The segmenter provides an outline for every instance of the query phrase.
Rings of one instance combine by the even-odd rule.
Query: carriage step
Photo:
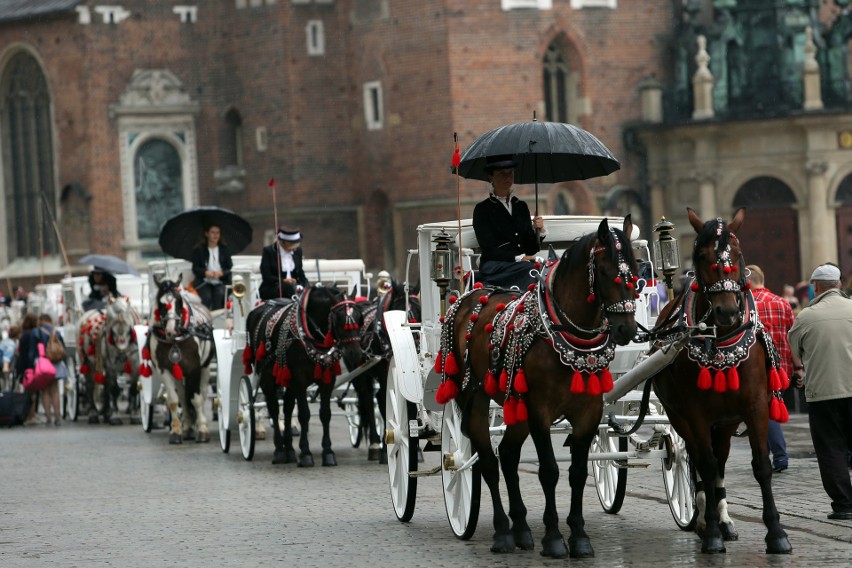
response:
[[[443,466],[439,465],[427,470],[409,471],[409,477],[424,477],[434,475],[440,472],[442,467]]]

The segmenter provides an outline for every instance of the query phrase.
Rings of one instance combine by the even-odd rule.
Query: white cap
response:
[[[841,278],[841,273],[838,267],[829,264],[825,264],[817,267],[812,274],[810,280],[813,281],[839,281]]]

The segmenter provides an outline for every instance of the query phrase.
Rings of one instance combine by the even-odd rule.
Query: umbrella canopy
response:
[[[221,229],[222,240],[232,254],[237,254],[244,250],[252,240],[252,227],[246,220],[233,211],[213,206],[202,206],[187,210],[172,217],[161,228],[158,241],[162,250],[173,257],[188,260],[192,260],[192,251],[203,237],[205,229],[213,224]]]
[[[131,274],[136,276],[140,276],[139,272],[136,268],[129,264],[124,260],[111,255],[101,255],[93,254],[82,257],[79,264],[85,264],[92,265],[95,269],[114,274]]]
[[[603,143],[589,132],[570,124],[533,121],[500,126],[480,136],[462,153],[459,168],[459,175],[464,178],[488,181],[488,175],[484,169],[488,156],[512,155],[517,164],[514,181],[519,184],[540,183],[553,183],[575,180],[581,180],[608,175],[620,168],[620,163]]]

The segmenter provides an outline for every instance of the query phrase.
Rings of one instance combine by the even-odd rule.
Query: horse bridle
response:
[[[618,273],[614,280],[614,284],[624,284],[628,290],[634,291],[634,296],[639,296],[634,290],[639,277],[633,274],[624,256],[623,245],[613,228],[608,228],[615,248]],[[605,317],[606,313],[615,314],[636,314],[636,302],[630,298],[607,304],[601,298],[601,306]],[[588,265],[588,276],[590,293],[589,298],[590,303],[597,298],[596,290],[595,267],[594,261],[596,256],[606,251],[606,246],[597,246],[590,249]]]
[[[328,319],[328,329],[333,330],[333,317],[338,310],[345,310],[344,330],[348,331],[352,330],[357,331],[360,327],[354,316],[354,311],[356,308],[356,302],[347,298],[345,298],[335,304],[330,308]],[[360,342],[360,334],[356,334],[336,340],[337,342],[345,344],[355,342]]]
[[[189,309],[181,297],[178,289],[173,287],[166,290],[160,297],[161,298],[167,293],[172,294],[173,301],[181,303],[182,308],[179,316],[177,310],[174,310],[171,302],[166,302],[166,312],[165,316],[161,315],[161,303],[158,298],[158,304],[154,315],[155,322],[152,328],[160,340],[167,338],[166,337],[165,329],[169,321],[176,321],[174,341],[180,341],[190,337],[191,327],[190,320]]]
[[[724,222],[721,218],[717,218],[716,234],[717,238],[715,249],[716,255],[716,262],[711,265],[711,270],[717,270],[720,266],[726,276],[708,286],[704,283],[698,270],[694,271],[695,284],[693,289],[699,288],[707,296],[720,293],[737,293],[740,302],[739,294],[747,288],[744,261],[741,251],[737,266],[731,262],[731,241],[740,246],[736,234],[726,228]],[[729,238],[724,250],[719,245],[719,240],[726,229]],[[738,280],[733,280],[728,275],[734,272],[739,272],[740,276]]]

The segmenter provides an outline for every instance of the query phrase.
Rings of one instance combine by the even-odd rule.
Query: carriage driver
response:
[[[83,310],[100,309],[105,307],[108,297],[118,298],[120,295],[117,289],[117,281],[115,276],[106,270],[95,266],[91,272],[88,279],[91,291],[87,299],[83,301],[82,306]]]
[[[263,248],[260,269],[262,280],[259,290],[260,299],[265,300],[282,297],[289,298],[298,292],[295,286],[308,287],[309,283],[302,266],[301,234],[298,228],[282,226],[278,228],[276,242]]]
[[[480,260],[480,276],[485,283],[506,288],[515,286],[524,291],[534,280],[530,273],[546,233],[542,216],[537,216],[532,220],[527,204],[513,195],[514,168],[518,165],[511,155],[486,157],[485,170],[492,188],[489,197],[475,206],[473,214],[473,227],[482,252]]]

